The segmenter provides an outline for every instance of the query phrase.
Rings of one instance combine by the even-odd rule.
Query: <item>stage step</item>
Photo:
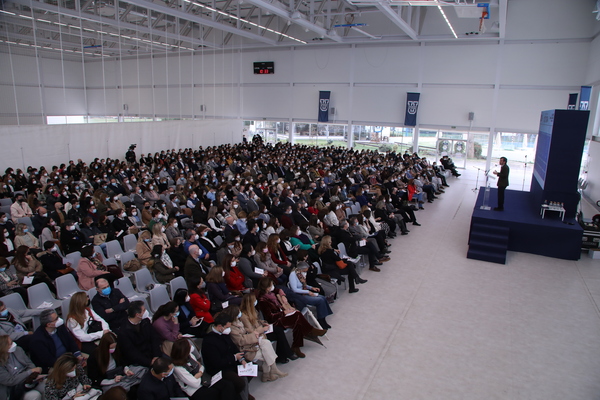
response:
[[[467,258],[497,263],[505,264],[509,237],[509,228],[497,226],[481,224],[472,224],[469,239],[469,248]]]

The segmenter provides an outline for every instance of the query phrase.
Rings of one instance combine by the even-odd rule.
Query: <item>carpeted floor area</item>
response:
[[[309,341],[304,348],[306,358],[280,366],[290,376],[265,384],[254,378],[249,390],[258,400],[333,399],[438,399],[442,400],[539,399],[598,399],[600,393],[600,260],[592,260],[584,252],[580,261],[568,261],[521,253],[509,252],[506,266],[466,259],[469,224],[476,195],[471,189],[475,186],[476,171],[465,170],[462,177],[449,179],[450,188],[440,198],[416,214],[421,227],[409,225],[411,234],[393,239],[392,260],[384,264],[380,273],[365,271],[362,276],[368,280],[355,295],[345,292],[332,306],[334,313],[327,321],[333,326],[324,342],[325,348]]]

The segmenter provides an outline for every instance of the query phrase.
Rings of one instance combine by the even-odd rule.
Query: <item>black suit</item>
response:
[[[237,367],[238,363],[235,358],[235,354],[240,352],[239,349],[233,342],[229,335],[215,333],[212,329],[204,338],[202,344],[202,357],[207,373],[213,375],[220,371],[223,373],[223,378],[233,383],[237,392],[240,393],[247,390],[247,378],[237,376]]]
[[[504,206],[505,190],[508,185],[509,187],[509,178],[508,180],[510,170],[507,164],[502,165],[500,172],[497,174],[498,178],[497,187],[498,185],[498,208],[503,210]]]
[[[122,325],[117,334],[118,342],[119,347],[126,365],[137,365],[150,367],[151,363],[153,357],[159,357],[162,353],[160,349],[160,340],[152,325],[151,321],[147,318],[142,320],[139,325],[134,325],[127,319]]]

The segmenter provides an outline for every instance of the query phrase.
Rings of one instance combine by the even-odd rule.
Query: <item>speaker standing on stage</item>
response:
[[[498,185],[498,206],[493,210],[498,211],[504,211],[504,202],[505,190],[508,185],[509,187],[509,181],[508,179],[510,170],[507,164],[507,157],[501,157],[499,161],[501,167],[500,172],[494,170],[493,172],[498,178],[497,187]]]

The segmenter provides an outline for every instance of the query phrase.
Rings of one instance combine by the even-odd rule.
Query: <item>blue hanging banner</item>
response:
[[[330,91],[320,91],[319,94],[319,105],[318,122],[328,122],[329,109],[330,103]]]
[[[591,94],[592,87],[590,86],[581,86],[579,100],[580,98],[579,105],[579,110],[589,110],[589,105]]]
[[[578,93],[573,93],[569,94],[568,108],[566,109],[571,110],[576,110],[577,103]]]
[[[407,99],[406,106],[405,121],[404,126],[416,126],[417,122],[417,114],[419,103],[420,93],[407,92]]]

